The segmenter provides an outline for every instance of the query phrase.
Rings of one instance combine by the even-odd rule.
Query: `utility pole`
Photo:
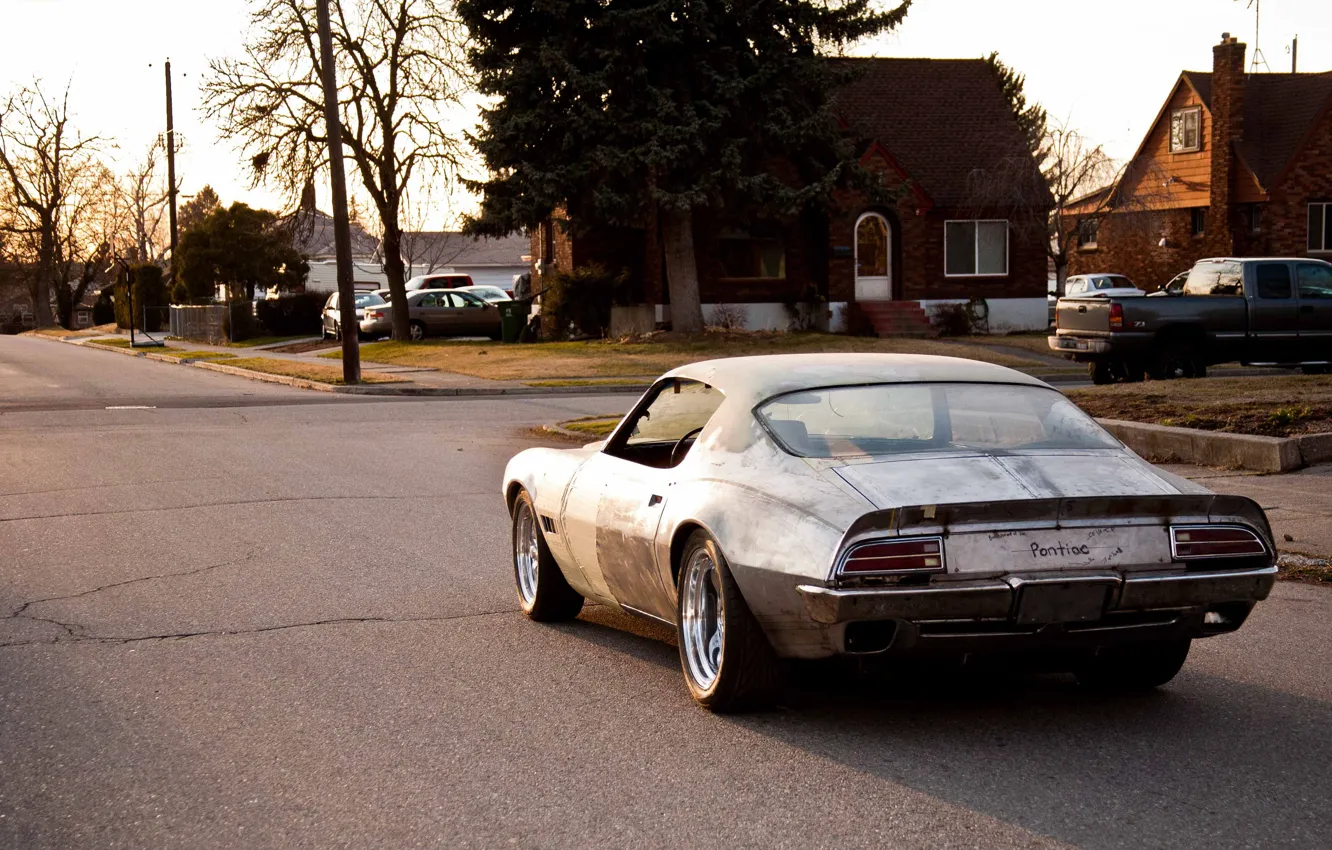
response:
[[[317,17],[326,127],[332,192],[332,203],[339,302],[339,326],[341,330],[344,384],[350,385],[360,383],[359,343],[359,323],[356,319],[350,232],[342,145],[337,82],[332,45],[329,0],[317,0]]]
[[[1291,74],[1297,73],[1298,43],[1298,37],[1297,35],[1292,39],[1291,50],[1291,54],[1292,58],[1291,63]]]
[[[177,198],[178,190],[175,169],[175,155],[176,147],[174,133],[171,64],[169,58],[165,64],[166,126],[166,143],[167,151],[170,246],[172,280],[174,284],[176,251],[178,238],[177,219]]]

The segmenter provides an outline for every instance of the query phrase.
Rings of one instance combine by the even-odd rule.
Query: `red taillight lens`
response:
[[[1123,306],[1117,302],[1110,305],[1109,322],[1110,330],[1122,330],[1124,326]]]
[[[369,311],[365,314],[368,318],[379,319],[384,318],[385,314],[380,311]]]
[[[942,571],[944,567],[944,558],[941,538],[911,538],[902,540],[876,541],[856,546],[850,550],[843,562],[840,571],[844,574],[868,574],[925,571]]]
[[[1240,527],[1230,526],[1188,526],[1190,527],[1171,527],[1172,549],[1176,559],[1219,557],[1254,556],[1267,554],[1266,546],[1254,531]]]

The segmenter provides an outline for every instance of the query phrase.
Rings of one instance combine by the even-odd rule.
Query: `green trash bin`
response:
[[[526,300],[499,301],[502,339],[504,343],[515,343],[519,341],[523,331],[527,324],[531,310],[531,302]]]

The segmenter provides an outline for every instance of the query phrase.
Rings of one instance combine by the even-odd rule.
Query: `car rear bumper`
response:
[[[833,652],[909,650],[928,645],[965,652],[1042,642],[1090,643],[1097,645],[1144,638],[1154,631],[1199,638],[1237,629],[1255,603],[1267,597],[1275,581],[1276,566],[1255,569],[1131,574],[1117,572],[1010,576],[1000,579],[954,581],[916,587],[838,588],[803,585],[796,587],[811,620],[825,628]],[[892,625],[879,631],[887,637],[871,646],[848,636],[848,624]]]

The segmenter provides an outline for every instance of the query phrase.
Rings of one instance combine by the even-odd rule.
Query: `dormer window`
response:
[[[1201,149],[1202,108],[1197,106],[1173,110],[1171,118],[1170,151],[1174,153],[1181,152],[1195,152]]]

